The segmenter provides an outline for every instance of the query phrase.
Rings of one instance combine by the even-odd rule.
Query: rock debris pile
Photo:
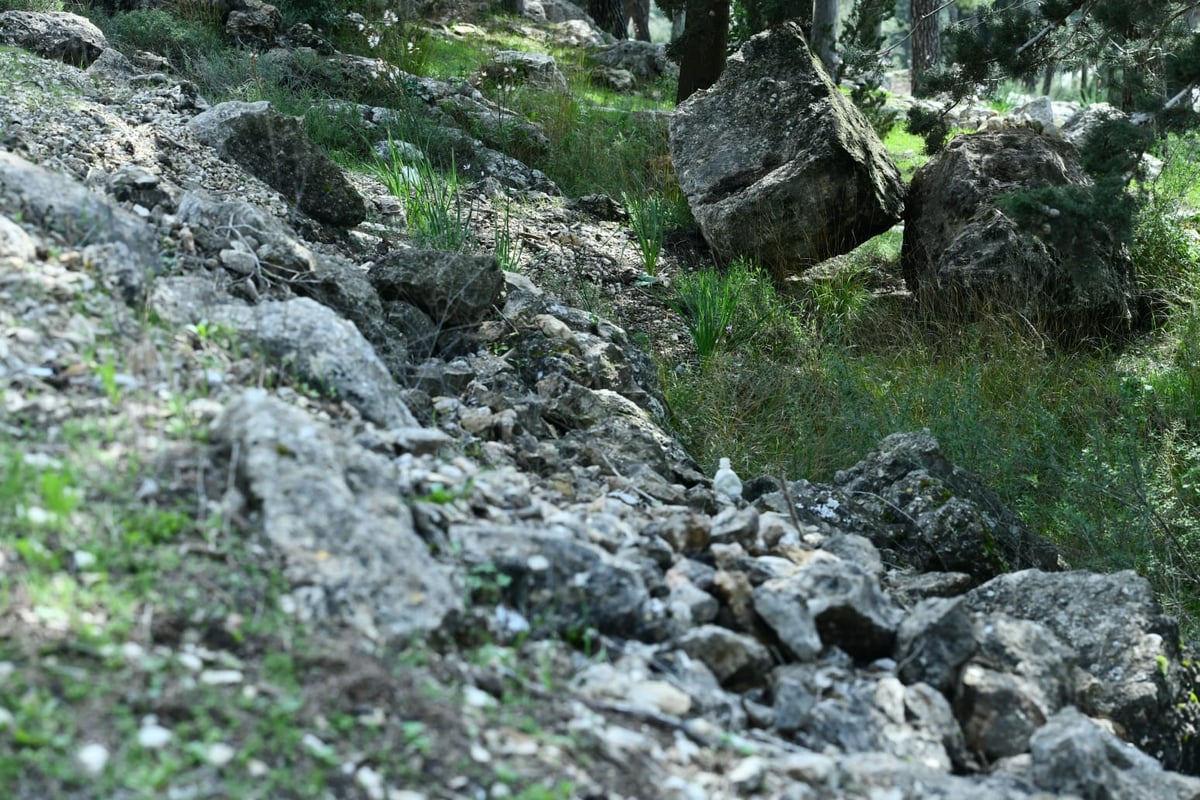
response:
[[[654,366],[620,326],[565,304],[520,274],[501,272],[494,258],[413,249],[381,188],[340,177],[298,187],[272,175],[263,140],[301,134],[260,104],[214,109],[168,76],[81,69],[9,51],[0,53],[0,75],[31,74],[0,92],[5,151],[0,158],[0,371],[7,430],[50,425],[97,401],[69,381],[71,359],[108,319],[131,355],[121,374],[129,386],[208,387],[189,407],[211,434],[193,455],[224,478],[225,491],[211,501],[283,559],[293,614],[310,625],[349,628],[364,651],[415,638],[450,654],[462,636],[523,643],[563,662],[570,680],[556,689],[530,688],[570,732],[621,770],[558,763],[584,796],[847,798],[1200,797],[1192,691],[1175,622],[1160,611],[1146,581],[1130,572],[1104,575],[1068,571],[1057,551],[999,503],[981,478],[951,465],[928,433],[895,433],[828,485],[726,474],[716,486],[669,433]],[[193,368],[152,344],[150,321],[173,333],[219,330],[255,357]],[[494,672],[465,670],[462,713],[497,702]],[[30,44],[29,34],[9,38],[36,53],[74,61],[96,37],[82,24],[80,45]],[[292,175],[330,176],[322,155],[298,145],[287,150]],[[540,752],[480,734],[484,745],[533,762]],[[421,786],[403,797],[477,796],[472,788]],[[247,363],[263,364],[288,379],[274,389]],[[347,236],[321,236],[318,222],[359,226]],[[358,771],[359,787],[383,793],[378,773]],[[574,223],[598,231],[602,221],[570,209]],[[71,96],[51,110],[45,86]],[[102,49],[94,65],[121,60]],[[54,302],[30,301],[35,286]]]

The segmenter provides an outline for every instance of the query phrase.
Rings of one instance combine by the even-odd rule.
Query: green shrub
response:
[[[658,261],[663,246],[670,208],[668,201],[660,195],[654,194],[643,197],[637,197],[625,194],[623,198],[629,218],[630,226],[634,232],[643,266],[647,274],[652,275],[656,273]]]
[[[470,249],[475,242],[469,226],[473,208],[464,201],[458,190],[458,177],[452,161],[448,175],[441,176],[427,157],[405,159],[394,142],[389,142],[389,158],[378,158],[370,168],[392,194],[404,201],[409,231],[414,240],[425,246],[439,250],[458,251]],[[414,162],[406,165],[405,160]]]
[[[739,348],[771,350],[775,347],[789,347],[795,343],[798,331],[786,301],[777,294],[769,277],[750,261],[738,259],[724,272],[711,268],[679,275],[676,280],[674,305],[684,319],[701,361],[707,360],[720,349]]]
[[[224,46],[220,31],[208,23],[185,19],[162,9],[138,9],[110,17],[97,18],[93,20],[113,42],[126,49],[140,49],[160,54],[169,59],[176,67],[186,71],[191,62],[214,54]]]
[[[67,10],[68,4],[62,0],[0,0],[0,12],[11,11],[52,12]]]
[[[1200,201],[1196,188],[1200,183],[1200,143],[1194,139],[1174,140],[1161,174],[1147,188],[1145,201],[1135,216],[1132,253],[1137,270],[1140,290],[1158,297],[1168,299],[1171,305],[1178,309],[1200,293],[1200,248],[1197,221],[1200,215],[1194,204]]]

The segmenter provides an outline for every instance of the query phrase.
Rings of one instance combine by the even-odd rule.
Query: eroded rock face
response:
[[[0,212],[32,220],[54,232],[62,245],[81,246],[105,286],[115,290],[127,303],[138,304],[144,299],[147,283],[157,269],[153,230],[147,222],[66,176],[53,172],[11,153],[0,152]]]
[[[1064,565],[1054,545],[1032,531],[991,492],[978,477],[948,462],[935,438],[927,432],[895,434],[888,437],[860,463],[836,474],[834,483],[845,494],[847,504],[885,525],[865,532],[889,556],[920,571],[963,571],[981,580],[1006,571],[1031,567],[1049,570],[1061,569]]]
[[[1196,763],[1196,744],[1179,735],[1182,720],[1177,715],[1182,692],[1179,671],[1179,635],[1176,621],[1162,612],[1146,580],[1129,571],[1106,575],[1081,572],[1058,574],[1027,570],[997,577],[966,595],[965,608],[980,614],[998,613],[1040,623],[1068,649],[1069,655],[1091,678],[1076,695],[1075,704],[1086,713],[1107,718],[1119,724],[1129,741],[1163,761],[1169,767]]]
[[[6,11],[0,14],[0,43],[20,47],[47,58],[59,60],[75,66],[86,67],[96,60],[108,46],[105,35],[87,18],[67,12]]]
[[[1162,772],[1157,763],[1073,708],[1067,708],[1057,714],[1033,736],[1031,741],[1032,777],[1038,787],[1062,796],[1128,798],[1132,800],[1150,800],[1169,797],[1192,798],[1200,796],[1200,779]]]
[[[839,92],[814,59],[798,26],[789,23],[751,38],[733,58],[715,86],[692,96],[676,110],[670,125],[670,150],[680,184],[708,242],[722,257],[749,256],[781,277],[801,271],[811,264],[848,251],[899,221],[905,192],[897,170],[867,121]]]
[[[910,186],[902,258],[905,280],[921,302],[936,315],[953,318],[996,310],[1017,312],[1046,329],[1076,338],[1127,330],[1131,324],[1134,295],[1134,268],[1128,252],[1113,232],[1097,219],[1080,219],[1068,209],[1042,204],[1033,210],[1011,211],[1004,204],[1017,193],[1053,187],[1073,187],[1083,190],[1091,186],[1072,145],[1025,128],[959,136],[917,173]]]
[[[282,27],[282,15],[277,7],[261,0],[236,0],[225,22],[225,35],[241,45],[268,46],[274,43],[276,36]]]
[[[308,139],[300,120],[282,115],[272,110],[268,101],[248,103],[230,101],[216,106],[192,119],[187,125],[200,140],[214,148],[222,157],[237,163],[281,193],[314,219],[334,225],[353,226],[364,220],[367,213],[362,198],[346,179],[339,167]]]
[[[237,448],[233,464],[238,480],[238,495],[226,501],[255,508],[266,536],[287,558],[287,573],[297,587],[293,595],[299,614],[309,619],[342,618],[372,639],[399,637],[436,630],[451,612],[461,607],[461,597],[450,582],[450,573],[433,559],[415,529],[411,511],[395,490],[404,477],[384,458],[365,449],[306,414],[258,390],[249,390],[230,403],[214,430],[216,440],[223,448]]]
[[[1161,764],[1196,771],[1195,732],[1185,717],[1196,670],[1182,661],[1175,628],[1137,576],[1052,572],[1058,557],[971,475],[951,464],[928,434],[896,434],[830,485],[746,475],[742,492],[722,495],[670,434],[655,366],[625,331],[538,288],[527,274],[498,273],[491,259],[410,251],[400,222],[381,213],[374,239],[365,227],[338,241],[309,239],[276,193],[183,133],[185,92],[156,80],[150,90],[103,86],[103,100],[74,98],[86,115],[0,95],[0,118],[22,116],[25,143],[41,136],[73,158],[55,172],[0,154],[0,344],[4,431],[95,413],[125,422],[128,408],[173,420],[171,380],[205,388],[186,408],[213,434],[207,442],[172,438],[212,480],[207,502],[286,566],[288,609],[379,654],[410,638],[467,637],[488,643],[486,664],[441,638],[435,656],[448,673],[461,673],[464,717],[504,702],[508,688],[542,670],[564,679],[539,691],[540,723],[572,738],[561,752],[587,790],[624,796],[696,798],[1032,798],[1055,794],[1148,798],[1196,796],[1196,780],[1164,771]],[[92,381],[63,380],[101,344],[129,349],[130,381],[145,380],[133,403],[114,405]],[[127,308],[93,248],[109,248],[108,263],[170,264],[149,283],[151,315]],[[485,726],[443,751],[454,758],[528,743]],[[575,746],[591,740],[610,762],[654,788],[628,787],[576,757]],[[150,147],[125,122],[150,108],[156,116],[143,135],[177,143]],[[77,75],[75,68],[11,51],[54,76]],[[502,750],[523,771],[543,750]],[[161,440],[158,426],[144,423],[130,443]],[[589,240],[604,229],[593,219],[571,218]],[[468,329],[448,353],[439,330]],[[202,342],[200,321],[234,343]],[[408,345],[429,338],[419,364],[406,359]],[[105,147],[70,151],[75,132]],[[538,659],[524,679],[506,659]],[[44,460],[57,457],[31,437],[22,441]],[[134,355],[146,343],[159,346],[157,359]],[[69,136],[49,123],[72,114]]]

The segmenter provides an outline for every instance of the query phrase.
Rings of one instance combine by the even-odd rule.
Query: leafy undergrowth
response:
[[[1195,144],[1179,140],[1162,176],[1146,189],[1149,199],[1140,217],[1134,252],[1144,289],[1171,308],[1156,331],[1118,346],[1065,349],[1039,335],[1025,320],[1000,315],[968,325],[942,324],[919,312],[905,292],[895,292],[900,236],[893,231],[805,277],[791,294],[773,296],[775,313],[763,314],[761,290],[729,303],[740,309],[715,353],[684,369],[662,370],[678,433],[701,464],[715,465],[724,456],[743,474],[787,475],[825,481],[852,464],[889,432],[929,428],[953,462],[979,473],[1032,527],[1056,540],[1074,567],[1108,571],[1133,568],[1151,580],[1167,607],[1182,617],[1189,637],[1200,632],[1200,466],[1200,261],[1195,212],[1186,201],[1200,161]]]

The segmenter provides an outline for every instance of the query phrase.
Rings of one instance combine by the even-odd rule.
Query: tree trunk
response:
[[[686,7],[686,20],[683,36],[677,46],[680,57],[680,71],[676,102],[680,103],[696,91],[708,88],[716,81],[724,67],[729,30],[730,0],[689,0]]]
[[[811,41],[813,48],[831,77],[837,76],[840,60],[837,55],[836,48],[838,29],[838,0],[814,0],[812,18],[812,32]]]
[[[628,38],[626,13],[623,0],[588,0],[587,7],[587,12],[594,20],[598,28],[611,34],[619,40],[624,40]]]
[[[1042,86],[1042,94],[1048,97],[1051,93],[1056,72],[1056,66],[1054,62],[1050,62],[1046,66]]]
[[[624,7],[626,16],[633,24],[636,40],[647,42],[651,41],[649,26],[650,0],[624,0]]]
[[[939,63],[941,59],[940,32],[938,13],[941,2],[937,0],[912,0],[912,55],[911,74],[912,94],[917,97],[924,96],[927,92],[924,85],[926,74],[931,67]]]

